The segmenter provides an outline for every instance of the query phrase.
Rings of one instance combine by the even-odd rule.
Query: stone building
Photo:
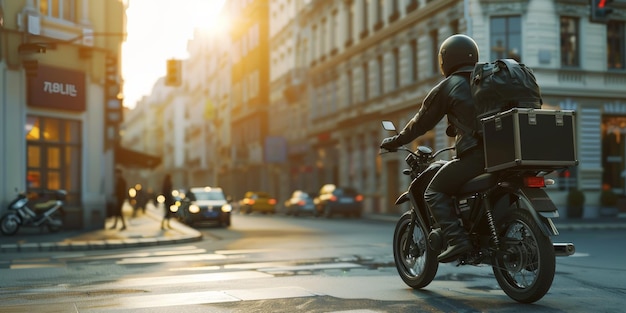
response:
[[[125,37],[126,18],[124,1],[99,1],[77,0],[56,1],[42,0],[16,0],[0,2],[0,37],[2,49],[0,53],[0,123],[0,210],[4,210],[8,202],[16,196],[16,190],[40,193],[50,189],[63,189],[67,190],[65,225],[69,228],[90,228],[103,226],[106,212],[106,200],[113,192],[113,174],[115,143],[118,138],[118,126],[122,115],[120,93],[120,49]]]

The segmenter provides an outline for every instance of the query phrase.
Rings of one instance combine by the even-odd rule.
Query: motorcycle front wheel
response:
[[[500,220],[498,229],[500,240],[500,252],[494,261],[493,272],[502,290],[511,298],[522,303],[532,303],[542,298],[550,289],[555,273],[555,258],[554,249],[550,238],[544,235],[529,212],[524,209],[513,209],[504,215]]]
[[[438,267],[437,253],[428,246],[428,234],[429,230],[418,222],[410,233],[412,220],[410,211],[401,216],[400,220],[397,222],[394,233],[393,246],[394,261],[399,274],[403,281],[409,286],[415,289],[419,289],[424,287],[431,283],[437,273]],[[406,245],[408,242],[408,250]]]
[[[5,215],[4,215],[0,221],[0,232],[5,235],[8,236],[14,235],[19,229],[21,224],[21,220],[20,220],[19,216],[13,213],[9,213]]]

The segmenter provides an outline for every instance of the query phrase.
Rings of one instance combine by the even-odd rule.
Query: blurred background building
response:
[[[219,48],[228,53],[208,53],[209,62],[197,60],[193,49],[188,62],[207,67],[205,78],[184,76],[183,86],[204,83],[210,96],[185,106],[186,110],[198,104],[195,113],[188,114],[181,127],[193,128],[207,101],[213,104],[212,120],[203,122],[205,132],[188,130],[180,146],[187,156],[209,161],[191,171],[200,179],[176,181],[181,188],[188,184],[219,185],[235,198],[240,198],[248,190],[264,190],[284,200],[296,188],[315,193],[324,183],[352,186],[364,194],[366,212],[394,213],[392,202],[410,181],[400,172],[405,166],[402,154],[378,156],[378,144],[387,134],[381,129],[380,120],[389,119],[401,127],[415,114],[427,93],[442,77],[439,72],[437,54],[440,43],[451,34],[464,33],[474,37],[481,49],[480,62],[502,58],[515,58],[533,69],[542,88],[544,108],[577,110],[579,166],[552,175],[558,183],[548,188],[556,204],[565,205],[567,193],[572,188],[584,190],[589,206],[599,206],[600,193],[605,188],[624,195],[625,148],[621,138],[626,126],[626,70],[624,66],[626,1],[610,1],[610,19],[597,20],[591,6],[594,2],[583,0],[531,0],[509,1],[474,0],[382,0],[312,1],[271,0],[267,1],[227,1],[222,13],[229,16],[232,26],[228,38],[219,38]],[[445,134],[446,120],[414,143],[439,149],[452,144]],[[170,90],[176,99],[189,92],[188,86]],[[230,81],[224,72],[213,70],[215,63],[230,67]],[[210,85],[214,80],[231,82],[229,87]],[[165,158],[177,151],[161,151]],[[201,151],[208,153],[203,158],[197,154]],[[124,127],[140,127],[140,123]]]

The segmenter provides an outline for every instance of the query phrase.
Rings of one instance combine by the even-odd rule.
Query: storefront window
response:
[[[66,201],[68,205],[78,205],[80,201],[80,176],[82,143],[80,138],[81,130],[81,125],[80,121],[34,116],[28,116],[26,128],[27,152],[27,177],[29,192],[39,192],[47,190],[65,189],[68,194]]]
[[[603,175],[602,179],[603,185],[610,189],[624,193],[624,181],[626,177],[625,164],[626,147],[624,143],[624,136],[626,133],[626,116],[612,116],[603,118],[602,129],[602,157]]]

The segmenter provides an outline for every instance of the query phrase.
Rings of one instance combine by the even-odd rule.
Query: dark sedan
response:
[[[315,215],[315,205],[312,197],[308,193],[298,190],[297,190],[292,193],[291,198],[285,201],[286,214],[289,215],[299,216],[301,214],[308,214]]]
[[[217,223],[222,226],[231,226],[231,214],[232,208],[220,187],[193,187],[188,190],[177,213],[180,220],[189,225],[201,222],[208,222]]]
[[[354,189],[349,187],[338,187],[333,184],[328,184],[323,186],[320,190],[319,196],[315,200],[316,208],[318,216],[330,217],[335,214],[352,215],[356,217],[361,217],[362,213],[362,206],[363,196]]]

